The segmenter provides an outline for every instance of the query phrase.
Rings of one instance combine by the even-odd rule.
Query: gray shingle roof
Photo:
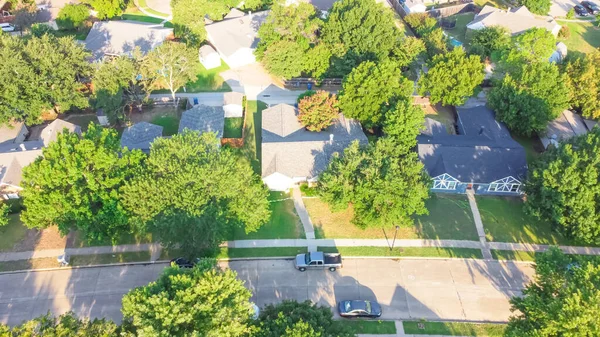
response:
[[[121,139],[121,146],[126,147],[131,150],[135,149],[139,149],[143,151],[148,151],[152,142],[157,138],[162,137],[163,127],[158,125],[153,124],[146,122],[141,122],[131,126],[124,130]]]
[[[81,127],[72,123],[60,119],[56,119],[43,129],[41,134],[41,138],[45,146],[48,146],[49,143],[56,140],[58,134],[62,133],[65,128],[70,132],[74,133],[81,134]]]
[[[425,132],[418,137],[418,154],[431,177],[446,173],[462,182],[487,183],[510,176],[520,180],[525,178],[527,171],[527,167],[525,151],[522,146],[511,138],[509,133],[505,126],[494,119],[494,113],[483,106],[467,109],[457,109],[459,120],[459,135],[449,135],[445,133],[437,133]],[[480,135],[481,126],[485,126],[483,131]]]
[[[13,143],[15,138],[18,136],[24,124],[23,122],[11,122],[9,126],[4,124],[0,125],[0,144],[6,142]]]
[[[298,121],[296,108],[286,104],[280,104],[262,111],[262,176],[265,177],[277,172],[290,177],[315,177],[327,167],[333,153],[343,151],[352,141],[357,140],[364,144],[368,142],[359,123],[353,120],[345,118],[341,113],[335,124],[320,132],[307,131]],[[330,140],[333,134],[333,141]]]
[[[180,133],[187,129],[203,132],[216,132],[218,138],[222,138],[224,129],[224,111],[222,107],[215,107],[203,105],[198,105],[184,112],[180,121],[179,128]]]
[[[218,54],[212,46],[208,45],[202,45],[204,46],[200,47],[199,52],[200,57],[204,59],[205,58],[212,54],[214,54],[218,55]]]
[[[497,25],[507,28],[512,34],[520,34],[532,28],[544,28],[551,32],[559,25],[553,19],[549,18],[536,17],[524,6],[507,10],[504,10],[487,5],[482,8],[479,14],[475,16],[473,21],[468,24],[469,25],[479,22],[486,27],[489,27]]]
[[[206,25],[206,30],[210,39],[214,46],[219,52],[227,57],[232,55],[241,48],[255,48],[259,40],[256,35],[259,27],[265,20],[269,11],[252,13],[252,16],[246,15],[242,17],[225,20]]]
[[[227,105],[231,104],[240,105],[240,107],[243,103],[244,94],[243,93],[235,92],[225,92],[223,98],[224,96],[224,100],[223,105]]]

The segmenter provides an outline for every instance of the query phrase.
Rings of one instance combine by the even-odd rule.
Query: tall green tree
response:
[[[413,226],[411,216],[415,214],[425,214],[427,211],[423,201],[429,197],[428,181],[423,170],[423,165],[418,159],[416,153],[410,151],[395,142],[392,137],[382,137],[374,144],[362,148],[356,141],[345,149],[343,154],[335,154],[327,169],[321,175],[319,181],[319,190],[322,197],[334,209],[346,209],[351,203],[354,208],[354,217],[352,222],[360,228],[374,227],[389,228],[396,226]]]
[[[61,29],[65,29],[69,30],[81,28],[89,16],[89,11],[88,7],[84,4],[68,4],[61,8],[56,19],[56,23]]]
[[[600,51],[596,51],[587,54],[582,58],[575,58],[568,61],[565,66],[566,80],[567,87],[569,90],[569,99],[571,106],[580,111],[584,117],[595,119],[600,118]]]
[[[126,6],[125,0],[90,0],[90,3],[95,10],[96,10],[98,19],[102,20],[111,19],[122,14]]]
[[[501,68],[505,68],[509,71],[520,68],[524,63],[547,62],[555,49],[556,39],[547,29],[541,28],[532,28],[521,34],[520,34],[513,38],[512,47],[505,51],[502,56],[500,64]]]
[[[552,2],[551,0],[518,0],[517,2],[519,5],[526,6],[529,11],[535,14],[547,16],[549,13]]]
[[[123,208],[119,199],[120,189],[126,181],[134,177],[145,157],[141,151],[132,152],[121,149],[119,136],[115,130],[100,128],[91,123],[87,131],[80,136],[73,133],[60,133],[56,140],[43,149],[43,156],[23,169],[22,195],[25,209],[21,215],[22,221],[30,228],[45,228],[55,224],[64,236],[72,229],[78,229],[89,242],[104,242],[110,238],[114,241],[124,234],[133,232],[128,214]]]
[[[516,313],[510,320],[505,333],[506,337],[553,337],[558,336],[565,337],[600,336],[600,263],[598,259],[590,259],[568,256],[561,252],[558,248],[554,247],[542,254],[536,255],[535,271],[536,271],[535,281],[529,284],[523,292],[523,296],[515,297],[511,300],[512,308]]]
[[[132,325],[135,336],[162,337],[196,336],[217,337],[240,337],[253,335],[256,330],[251,324],[251,320],[253,309],[250,299],[252,294],[236,276],[235,272],[230,270],[220,271],[214,265],[214,261],[203,261],[192,269],[180,269],[176,267],[166,268],[157,280],[145,286],[134,289],[123,297],[122,311],[125,324]]]
[[[12,332],[2,335],[2,329],[0,326],[0,336],[7,337],[15,336],[30,337],[39,336],[50,337],[77,336],[119,337],[120,328],[114,322],[104,319],[98,319],[90,320],[77,318],[73,312],[68,312],[58,317],[55,317],[49,313],[29,321],[24,322],[20,325],[12,328]]]
[[[392,53],[394,61],[402,68],[407,67],[413,63],[418,57],[426,51],[425,43],[420,39],[415,37],[407,36],[401,41],[403,42],[399,44],[393,49]]]
[[[261,60],[264,65],[266,70],[273,75],[287,79],[300,76],[304,70],[306,63],[304,59],[305,57],[305,50],[300,49],[295,42],[286,40],[281,40],[269,46],[267,50],[263,54]]]
[[[167,42],[148,53],[143,59],[141,65],[141,72],[142,76],[145,80],[146,88],[148,92],[158,89],[168,89],[171,93],[172,98],[175,99],[175,93],[187,83],[196,79],[198,66],[199,63],[196,51],[188,47],[184,44],[176,42]]]
[[[496,117],[507,125],[510,129],[519,134],[528,135],[544,130],[548,122],[556,118],[568,105],[568,90],[565,75],[560,73],[556,65],[546,62],[535,62],[531,64],[523,64],[520,68],[510,72],[503,78],[500,84],[493,87],[488,96],[488,103],[496,112]]]
[[[309,301],[301,302],[286,300],[279,304],[275,305],[271,304],[262,309],[258,319],[255,324],[260,330],[254,337],[278,337],[282,336],[295,337],[352,337],[357,336],[343,322],[334,320],[332,313],[330,308],[316,305]]]
[[[574,138],[555,147],[551,147],[536,161],[531,165],[529,178],[525,186],[527,196],[526,209],[531,213],[544,221],[548,222],[568,237],[587,244],[600,244],[600,159],[598,155],[600,148],[600,129],[595,128],[589,134]]]
[[[329,92],[320,90],[314,94],[303,98],[299,100],[298,107],[299,112],[298,119],[306,128],[308,130],[318,132],[332,125],[339,115],[339,109],[337,105],[337,99],[335,94],[330,94]]]
[[[39,123],[41,114],[46,111],[64,112],[74,107],[83,108],[88,106],[88,101],[84,92],[85,87],[81,81],[85,77],[90,75],[91,66],[87,59],[89,54],[82,45],[76,42],[70,37],[57,38],[51,35],[45,35],[39,38],[34,36],[24,39],[6,34],[0,34],[0,71],[4,77],[11,80],[0,81],[0,124],[8,123],[12,120],[21,120],[31,125]]]
[[[440,102],[444,105],[462,105],[469,97],[473,95],[476,87],[481,84],[484,78],[483,65],[478,57],[473,55],[467,56],[462,48],[456,48],[449,53],[436,55],[430,63],[428,72],[419,79],[419,94],[424,94],[429,93],[431,103],[434,104]]]
[[[174,28],[174,35],[177,37],[182,39],[188,46],[197,48],[206,40],[207,36],[205,28],[204,17],[206,14],[202,7],[203,1],[201,0],[174,0],[170,3],[172,10],[172,21]]]
[[[6,203],[2,203],[1,205],[0,203],[0,228],[4,226],[8,225],[9,221],[8,215],[9,213],[9,207]]]
[[[163,245],[167,247],[180,247],[186,255],[197,256],[213,250],[223,241],[233,229],[242,228],[249,232],[257,230],[260,226],[268,221],[270,214],[267,197],[268,193],[259,176],[255,175],[249,163],[241,160],[232,150],[220,147],[219,139],[212,133],[200,134],[189,130],[169,138],[156,139],[152,145],[145,172],[129,182],[122,192],[123,201],[128,210],[137,216],[148,230],[156,234]]]
[[[365,61],[352,71],[343,81],[343,88],[338,98],[340,107],[345,116],[359,120],[366,127],[380,126],[385,118],[385,114],[399,97],[407,97],[411,95],[413,90],[413,84],[407,79],[402,76],[400,68],[393,62],[382,62],[378,64],[370,61]]]
[[[480,56],[485,59],[491,57],[493,53],[497,53],[508,49],[511,45],[511,35],[507,28],[500,26],[491,26],[478,30],[474,30],[471,34],[469,45],[469,51]]]
[[[387,136],[393,138],[398,147],[399,151],[403,150],[407,152],[412,150],[417,144],[416,138],[419,134],[424,124],[424,112],[421,107],[414,105],[411,98],[402,98],[396,102],[395,106],[387,112],[383,130]]]

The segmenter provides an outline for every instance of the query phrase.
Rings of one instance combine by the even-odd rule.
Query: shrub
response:
[[[558,35],[559,38],[568,39],[570,36],[571,35],[570,30],[568,26],[562,26],[562,27],[559,32]]]
[[[572,8],[567,12],[566,17],[568,19],[573,19],[575,17],[575,13],[574,8]]]
[[[337,106],[337,101],[336,96],[325,91],[317,91],[315,94],[304,98],[299,102],[299,113],[298,120],[305,126],[307,130],[317,132],[322,130],[333,124],[333,121],[338,117],[339,109]]]
[[[59,28],[67,30],[78,29],[82,27],[85,21],[89,16],[89,10],[86,5],[82,4],[66,4],[60,11],[56,20],[56,22]]]
[[[426,13],[414,13],[409,15],[404,18],[405,22],[410,26],[419,37],[425,36],[432,32],[437,26],[437,21]]]

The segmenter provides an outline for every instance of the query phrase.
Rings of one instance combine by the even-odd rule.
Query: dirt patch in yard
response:
[[[12,250],[16,252],[50,249],[61,249],[67,247],[67,237],[62,237],[59,232],[57,227],[53,226],[43,230],[31,229],[27,230],[26,234],[24,239],[15,244]]]

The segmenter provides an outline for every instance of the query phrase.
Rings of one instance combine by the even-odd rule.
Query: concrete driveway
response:
[[[260,306],[288,299],[307,300],[333,307],[337,301],[347,299],[364,299],[377,300],[382,305],[385,319],[399,319],[414,318],[486,321],[506,321],[509,316],[509,297],[518,294],[533,275],[533,270],[529,264],[490,262],[479,260],[423,260],[345,259],[343,268],[335,272],[324,270],[299,272],[294,269],[292,261],[282,260],[250,261],[223,263],[223,267],[228,267],[237,271],[239,278],[246,281],[246,286],[254,292],[253,300]],[[120,309],[122,296],[132,288],[146,284],[156,279],[166,264],[148,264],[150,265],[125,266],[8,274],[0,275],[0,322],[14,325],[45,313],[49,310],[58,315],[71,310],[82,316],[95,317],[107,317],[117,321],[121,319]]]

